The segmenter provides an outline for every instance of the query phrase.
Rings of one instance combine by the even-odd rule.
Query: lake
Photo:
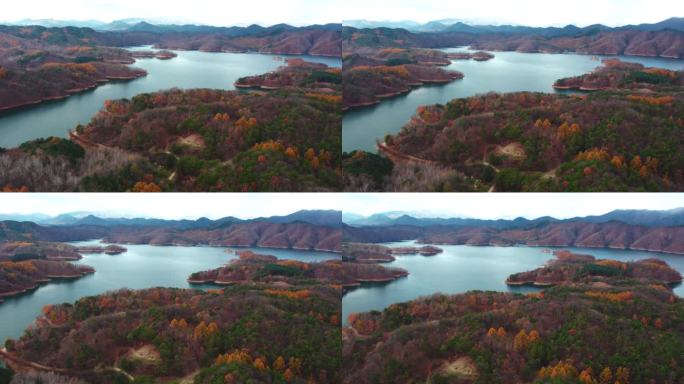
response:
[[[627,56],[603,56],[596,60],[596,56],[569,54],[539,54],[508,52],[494,52],[495,58],[487,62],[465,61],[455,61],[445,69],[458,70],[465,74],[464,79],[455,81],[445,85],[428,85],[414,89],[411,93],[386,100],[375,106],[347,111],[343,118],[343,150],[349,152],[357,149],[376,153],[376,140],[383,140],[386,135],[398,133],[415,112],[419,105],[443,104],[454,98],[461,98],[491,92],[516,92],[523,91],[546,92],[555,92],[552,86],[555,81],[562,78],[584,74],[601,65],[600,59],[615,57],[625,61],[638,62],[648,66],[661,67],[671,69],[684,69],[684,60]],[[454,48],[443,50],[448,52],[469,51],[465,48]]]
[[[245,76],[262,74],[271,71],[284,64],[283,58],[302,58],[308,61],[324,63],[332,67],[341,67],[340,58],[311,56],[286,56],[261,54],[213,53],[194,51],[174,51],[179,56],[170,60],[146,59],[138,59],[133,66],[147,70],[148,76],[131,81],[122,81],[112,82],[89,91],[75,95],[63,100],[53,101],[0,114],[0,147],[11,148],[33,139],[52,136],[67,137],[68,131],[80,124],[85,125],[102,107],[106,100],[128,98],[143,93],[154,92],[175,87],[187,89],[192,88],[207,88],[233,90],[235,80]],[[137,47],[130,50],[151,50],[150,47]]]
[[[387,284],[365,285],[346,294],[343,298],[343,318],[345,322],[349,313],[366,312],[372,310],[381,310],[392,304],[403,302],[440,292],[450,294],[462,293],[473,290],[506,291],[525,293],[540,290],[534,287],[509,287],[504,283],[509,275],[541,267],[549,260],[555,257],[551,254],[542,252],[543,248],[525,247],[479,247],[439,245],[445,251],[441,254],[429,257],[414,255],[396,256],[396,261],[383,265],[403,268],[409,271],[410,275]],[[656,258],[666,261],[669,265],[684,274],[684,255],[673,255],[649,252],[606,249],[562,248],[578,253],[589,254],[599,258],[608,258],[623,261]],[[383,244],[391,247],[416,245],[414,241]],[[674,288],[677,295],[684,296],[684,284]]]
[[[90,254],[75,263],[88,265],[96,269],[95,273],[76,280],[53,281],[32,292],[15,297],[6,298],[4,303],[0,304],[0,346],[8,338],[18,338],[40,313],[42,307],[48,304],[72,303],[82,297],[95,295],[122,288],[139,289],[159,287],[191,288],[186,280],[191,273],[216,268],[237,257],[231,250],[239,248],[203,247],[170,247],[143,245],[125,245],[129,252],[118,255]],[[261,248],[240,248],[238,249],[273,255],[279,258],[313,262],[339,258],[337,254],[324,252]],[[77,246],[99,244],[99,240],[71,243]]]

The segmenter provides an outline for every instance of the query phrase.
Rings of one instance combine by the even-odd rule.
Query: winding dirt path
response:
[[[382,143],[378,143],[378,149],[388,157],[392,162],[397,163],[413,162],[428,165],[439,165],[435,161],[423,159],[413,156],[405,154],[389,146],[384,142]]]

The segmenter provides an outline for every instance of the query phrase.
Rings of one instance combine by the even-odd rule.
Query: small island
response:
[[[157,51],[132,51],[132,57],[138,59],[136,58],[148,59],[155,58],[159,60],[169,60],[177,57],[177,54],[171,51],[167,50],[159,50]]]
[[[392,254],[403,255],[415,255],[419,254],[423,256],[433,256],[442,253],[443,249],[433,246],[428,245],[421,247],[399,247],[391,249]]]
[[[662,261],[657,259],[647,259],[630,262],[623,262],[605,259],[597,259],[590,255],[582,255],[563,250],[554,252],[556,258],[548,262],[546,266],[531,271],[523,272],[512,275],[506,280],[506,284],[513,286],[530,285],[546,287],[564,284],[591,284],[604,287],[623,279],[639,280],[643,283],[653,283],[669,285],[677,284],[682,282],[682,275]]]
[[[235,87],[242,89],[259,89],[268,91],[289,88],[309,89],[326,94],[332,97],[339,93],[341,82],[341,70],[338,68],[330,68],[326,64],[309,62],[301,59],[288,59],[286,65],[279,68],[275,71],[260,75],[244,77],[239,79],[235,82]]]
[[[103,253],[109,255],[116,255],[121,254],[127,252],[127,248],[117,245],[108,245],[106,246],[82,246],[78,248],[79,253],[84,254],[101,254]]]
[[[270,255],[259,254],[249,251],[237,251],[238,259],[233,260],[225,266],[212,270],[194,273],[188,279],[189,284],[215,284],[221,286],[228,286],[250,282],[291,283],[293,279],[312,279],[330,281],[347,289],[359,286],[363,283],[386,283],[408,275],[408,271],[398,268],[386,268],[379,265],[366,263],[343,262],[339,260],[330,260],[323,262],[308,263],[294,260],[282,260]]]
[[[465,76],[461,72],[439,68],[452,64],[447,54],[439,50],[415,48],[375,47],[369,47],[350,45],[343,58],[343,70],[342,75],[344,79],[343,109],[358,108],[377,104],[386,99],[408,93],[415,88],[427,84],[443,84],[462,79]]]
[[[644,97],[648,97],[650,92],[684,86],[684,72],[659,68],[647,67],[638,63],[623,62],[617,59],[605,59],[602,66],[590,73],[579,76],[557,80],[553,86],[556,90],[596,91],[603,90],[633,90],[645,93]]]
[[[447,58],[451,60],[471,60],[483,62],[484,61],[488,61],[495,58],[495,55],[488,52],[482,51],[478,51],[476,52],[456,52],[447,54]]]

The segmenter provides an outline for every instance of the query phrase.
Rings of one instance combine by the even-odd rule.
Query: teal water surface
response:
[[[558,79],[586,73],[601,65],[600,60],[614,56],[604,56],[600,57],[574,54],[537,54],[510,52],[495,52],[496,57],[488,62],[465,61],[454,61],[447,69],[464,72],[464,79],[442,85],[430,85],[417,88],[408,94],[386,100],[375,106],[347,111],[343,119],[343,150],[347,152],[358,150],[376,152],[376,140],[382,140],[388,134],[396,134],[407,123],[420,105],[443,104],[452,99],[465,97],[492,92],[517,92],[521,91],[542,92],[554,92],[552,85]],[[684,70],[684,60],[625,56],[618,56],[621,60],[641,63],[648,66]],[[451,48],[444,51],[468,51],[464,48]]]
[[[346,322],[349,313],[366,312],[372,310],[382,310],[392,304],[409,301],[421,297],[437,293],[456,294],[473,290],[498,291],[505,292],[509,291],[522,293],[539,290],[533,287],[508,287],[504,282],[510,274],[534,269],[544,265],[549,260],[555,257],[551,254],[543,252],[543,248],[521,247],[490,247],[448,246],[438,245],[445,251],[441,254],[429,257],[417,256],[396,256],[396,261],[384,265],[403,268],[409,271],[410,275],[387,284],[365,285],[346,294],[343,298],[343,318]],[[606,249],[564,248],[577,253],[589,254],[599,258],[627,261],[649,258],[657,258],[665,261],[672,267],[684,274],[684,255],[673,255],[649,252]],[[390,246],[403,246],[416,244],[414,241],[384,244]],[[674,288],[677,295],[684,296],[684,284]]]
[[[95,273],[76,280],[54,281],[44,285],[32,292],[19,296],[5,299],[5,303],[0,303],[0,344],[8,338],[18,338],[40,313],[42,307],[49,304],[72,303],[80,298],[123,288],[136,289],[163,287],[190,288],[186,280],[191,273],[216,268],[237,257],[231,248],[209,247],[168,247],[144,245],[125,245],[129,252],[118,255],[91,254],[74,263],[88,265],[96,269]],[[336,254],[323,252],[262,248],[239,248],[252,250],[259,253],[273,255],[279,258],[313,262],[339,258]],[[71,243],[75,245],[88,245],[99,244],[99,240],[85,242]]]
[[[269,72],[284,64],[284,58],[303,58],[308,61],[324,63],[332,67],[341,67],[340,58],[309,56],[283,56],[246,53],[213,53],[194,51],[175,51],[179,56],[170,60],[146,59],[138,59],[134,66],[148,71],[148,76],[130,81],[111,82],[93,90],[75,95],[63,100],[53,101],[0,114],[0,147],[10,148],[33,139],[51,136],[66,137],[69,131],[79,124],[85,125],[102,107],[106,100],[130,98],[138,94],[173,88],[205,88],[233,90],[235,81],[241,77]],[[137,47],[130,50],[149,50],[149,47]]]

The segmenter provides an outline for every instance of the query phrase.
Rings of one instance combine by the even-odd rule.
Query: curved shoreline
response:
[[[62,90],[65,94],[61,95],[44,97],[40,99],[7,106],[0,106],[0,113],[17,111],[25,108],[29,108],[53,101],[58,101],[65,100],[75,95],[93,90],[112,81],[132,81],[148,75],[147,70],[146,72],[128,76],[108,76],[103,79],[98,79],[95,84],[94,84],[79,88]]]
[[[388,93],[374,95],[375,100],[354,103],[342,107],[343,112],[348,110],[361,109],[375,106],[386,100],[397,97],[409,94],[419,88],[428,85],[446,85],[455,81],[464,79],[466,75],[459,73],[444,79],[418,79],[419,82],[407,83],[409,87],[404,89]]]
[[[599,247],[595,246],[571,244],[567,245],[534,244],[534,245],[519,243],[507,245],[495,244],[477,244],[457,243],[435,242],[423,242],[422,239],[409,239],[405,241],[414,241],[419,244],[436,245],[468,246],[471,247],[500,247],[504,248],[509,247],[549,248],[572,248],[599,249],[613,250],[636,251],[655,253],[659,253],[671,255],[684,255],[684,251],[678,252],[661,250],[657,250],[641,248],[622,247],[614,246],[607,246]]]
[[[248,245],[221,245],[200,243],[194,244],[181,244],[177,243],[167,244],[161,244],[141,243],[121,241],[109,242],[105,239],[92,239],[83,241],[93,241],[100,240],[105,244],[114,244],[137,245],[143,245],[163,247],[197,247],[228,248],[252,248],[265,249],[302,251],[313,252],[319,252],[337,254],[342,254],[341,250],[336,250],[313,248],[299,248],[291,246],[287,247]]]
[[[88,275],[96,273],[94,269],[93,270],[85,271],[76,274],[62,275],[51,275],[47,274],[45,279],[38,279],[34,280],[35,285],[18,290],[4,292],[0,292],[0,305],[3,301],[1,300],[4,298],[10,298],[17,297],[22,295],[36,290],[43,286],[48,284],[54,280],[75,280]]]

